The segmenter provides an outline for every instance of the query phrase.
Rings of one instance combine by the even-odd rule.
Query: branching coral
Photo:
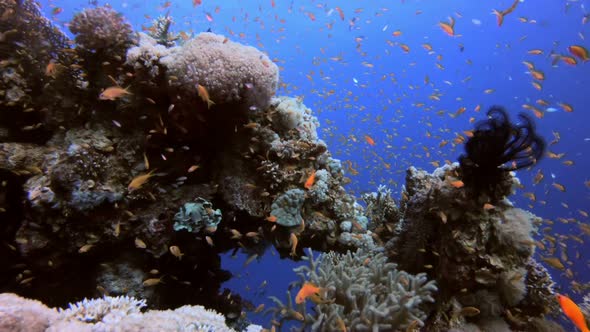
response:
[[[387,240],[389,236],[393,233],[393,230],[400,220],[401,216],[401,213],[395,201],[391,196],[391,190],[384,185],[380,185],[377,190],[377,192],[367,193],[362,196],[362,198],[367,205],[366,212],[367,217],[372,221],[369,224],[369,229],[377,233],[382,240]]]
[[[160,16],[154,20],[152,26],[148,31],[149,36],[155,39],[159,45],[163,45],[167,47],[171,47],[175,45],[175,41],[179,39],[180,37],[176,35],[169,32],[171,26],[174,22],[171,16],[167,15],[163,16]]]
[[[472,136],[465,145],[466,154],[459,157],[464,182],[476,190],[491,191],[491,187],[501,182],[507,172],[532,166],[541,158],[545,149],[545,144],[542,138],[536,134],[534,121],[524,113],[518,114],[521,122],[516,124],[511,123],[507,113],[502,107],[494,106],[487,112],[488,119],[480,122],[476,125]]]
[[[428,281],[425,274],[412,275],[396,269],[396,265],[388,262],[385,254],[358,249],[356,253],[338,254],[333,252],[323,255],[318,259],[314,259],[310,249],[306,258],[310,264],[293,269],[301,279],[299,285],[309,281],[324,290],[323,296],[327,301],[315,305],[315,315],[306,314],[304,325],[311,326],[312,331],[338,331],[344,325],[354,331],[389,331],[402,330],[413,324],[417,326],[424,326],[423,321],[427,316],[424,310],[427,303],[434,302],[433,293],[437,291],[434,281]],[[284,310],[271,310],[275,319],[286,319],[277,315],[293,309],[291,304]]]

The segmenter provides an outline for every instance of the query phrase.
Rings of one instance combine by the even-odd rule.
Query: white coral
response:
[[[270,98],[275,94],[278,84],[278,67],[266,55],[255,48],[230,41],[221,35],[205,32],[187,41],[182,47],[172,48],[170,54],[162,59],[162,63],[168,67],[169,74],[178,77],[177,83],[197,93],[196,85],[199,84],[206,88],[212,100],[217,104],[239,102],[246,103],[248,107],[267,108]]]
[[[76,320],[88,323],[94,323],[102,321],[107,316],[112,316],[108,319],[112,321],[117,321],[125,316],[136,313],[141,313],[141,308],[146,307],[147,305],[145,300],[138,300],[132,297],[124,296],[114,297],[107,296],[97,299],[85,299],[76,303],[70,303],[68,309],[60,309],[60,315],[63,320]]]
[[[156,40],[146,34],[139,32],[139,41],[138,45],[129,49],[126,55],[126,64],[133,66],[136,69],[146,68],[152,77],[156,77],[160,72],[159,64],[161,59],[171,53],[171,50],[162,45],[158,44]]]

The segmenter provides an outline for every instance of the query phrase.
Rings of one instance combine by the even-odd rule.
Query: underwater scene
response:
[[[0,331],[407,331],[499,332],[504,331],[590,331],[590,124],[590,0],[378,0],[356,1],[318,0],[119,0],[0,0]]]

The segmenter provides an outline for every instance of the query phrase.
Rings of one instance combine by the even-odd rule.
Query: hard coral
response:
[[[0,294],[0,310],[3,314],[0,324],[0,331],[29,331],[34,332],[49,331],[93,331],[97,332],[116,331],[170,331],[174,330],[193,331],[211,331],[230,332],[235,331],[226,325],[224,316],[216,312],[197,305],[195,306],[186,305],[173,310],[149,310],[142,313],[141,308],[146,306],[145,300],[138,300],[132,297],[111,297],[107,296],[98,299],[84,300],[75,304],[70,304],[70,308],[59,312],[36,301],[22,298],[14,294]],[[260,331],[260,326],[251,325],[246,328],[250,331]]]
[[[525,114],[519,114],[521,123],[512,124],[504,107],[494,106],[487,112],[488,119],[477,123],[472,136],[465,145],[466,154],[459,157],[464,183],[477,191],[491,192],[494,185],[502,181],[507,172],[532,166],[542,157],[545,147],[543,139],[537,135],[533,120]]]
[[[323,255],[315,261],[311,249],[308,254],[309,266],[301,266],[293,270],[300,276],[302,282],[310,282],[318,286],[326,293],[321,295],[327,300],[315,306],[315,314],[306,314],[304,324],[314,331],[333,331],[340,330],[339,321],[354,331],[391,331],[404,330],[412,324],[422,325],[427,316],[426,311],[428,303],[434,302],[433,294],[437,291],[436,282],[428,280],[425,274],[412,275],[397,269],[395,264],[388,262],[385,254],[362,249],[358,249],[355,253],[339,254],[332,252]],[[279,316],[284,311],[271,309],[275,314],[275,319],[286,319]]]
[[[266,55],[255,48],[230,41],[227,41],[225,37],[211,33],[202,33],[189,40],[181,47],[171,49],[173,53],[162,59],[162,63],[168,67],[169,74],[178,78],[176,82],[181,89],[188,89],[196,95],[198,84],[206,88],[211,98],[216,104],[233,103],[239,103],[248,107],[264,108],[268,105],[278,86],[278,67]]]
[[[108,6],[103,6],[89,9],[85,9],[81,12],[76,14],[70,24],[70,31],[76,35],[75,41],[79,46],[91,51],[100,51],[118,54],[124,54],[125,50],[133,43],[133,38],[132,29],[129,23],[127,23],[121,15]]]

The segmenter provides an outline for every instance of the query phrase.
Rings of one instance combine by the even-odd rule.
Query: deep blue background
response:
[[[150,25],[152,19],[169,11],[175,21],[174,30],[199,33],[209,28],[238,42],[255,46],[268,53],[281,68],[281,80],[285,85],[278,93],[303,97],[306,105],[312,108],[322,124],[321,135],[336,158],[349,161],[359,173],[348,187],[355,194],[372,191],[380,184],[390,185],[396,193],[400,191],[406,168],[411,165],[433,171],[432,162],[455,161],[462,152],[462,145],[452,146],[455,135],[473,127],[469,119],[481,120],[492,104],[504,105],[514,117],[525,103],[534,104],[540,97],[559,110],[536,120],[538,129],[548,142],[554,138],[552,132],[560,133],[561,141],[549,147],[550,152],[566,154],[561,160],[544,158],[538,166],[546,177],[539,185],[533,186],[532,179],[537,170],[518,172],[524,188],[511,198],[518,206],[529,209],[542,218],[555,221],[550,233],[566,245],[571,262],[565,263],[574,271],[574,279],[568,280],[561,271],[550,269],[561,291],[580,301],[580,294],[574,294],[570,286],[572,280],[583,284],[589,282],[588,246],[568,239],[569,234],[582,235],[576,223],[589,223],[578,210],[590,212],[588,179],[590,136],[589,84],[590,64],[567,65],[560,61],[553,67],[551,53],[566,54],[568,45],[579,44],[589,48],[590,24],[581,24],[589,1],[541,0],[524,0],[499,28],[491,9],[505,10],[513,2],[508,0],[480,1],[307,1],[275,0],[277,6],[271,7],[271,0],[204,0],[196,9],[190,0],[172,1],[167,9],[164,1],[117,1],[112,7],[124,14],[137,30]],[[270,294],[283,298],[288,283],[296,279],[291,271],[292,263],[267,254],[262,260],[243,268],[243,259],[224,259],[225,266],[241,276],[226,284],[258,304]],[[63,1],[43,1],[43,10],[49,17],[56,6],[64,11],[52,18],[62,26],[78,11],[89,5],[87,1]],[[540,92],[531,85],[533,79],[521,61],[530,61],[547,75]],[[448,17],[455,18],[455,37],[448,36],[438,26],[439,21],[448,21]],[[255,290],[263,280],[269,280],[265,295],[246,290],[246,285]],[[567,102],[574,107],[574,113],[564,113],[558,102]],[[560,192],[551,185],[553,181],[565,185],[567,192]],[[523,196],[524,192],[535,192],[537,199],[534,203]],[[369,135],[378,143],[369,147],[363,135]],[[545,54],[532,56],[526,52],[532,49],[541,49]],[[449,115],[466,106],[466,112],[454,118]],[[568,225],[558,221],[559,217],[576,219]],[[434,49],[431,55],[421,46],[426,42]],[[254,321],[266,324],[269,319],[256,316]],[[340,19],[336,6],[342,7],[345,19]],[[573,160],[574,166],[563,166],[563,160]],[[402,42],[411,50],[405,54],[400,47]],[[206,20],[205,13],[211,13],[213,23]],[[403,33],[397,37],[391,35],[396,29]],[[479,114],[474,111],[475,105],[482,105]],[[450,141],[445,147],[439,147],[442,140]],[[429,99],[434,92],[441,101]],[[490,95],[483,92],[487,89],[495,89]],[[576,252],[580,252],[580,260],[574,260]]]

